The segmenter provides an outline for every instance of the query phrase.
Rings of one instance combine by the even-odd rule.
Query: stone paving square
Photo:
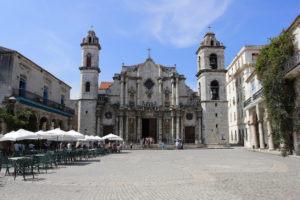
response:
[[[240,200],[244,199],[255,200],[277,199],[300,200],[300,159],[295,157],[282,157],[274,155],[248,151],[241,148],[235,149],[213,149],[181,150],[143,150],[125,151],[120,154],[112,154],[80,163],[76,165],[62,166],[57,169],[52,169],[45,173],[37,174],[36,179],[32,180],[29,175],[27,182],[19,175],[15,181],[12,176],[4,176],[4,172],[0,172],[0,199],[44,200],[65,199],[71,200],[96,199],[126,199],[135,200],[146,199],[165,200],[170,199],[174,200],[207,199],[225,199]]]

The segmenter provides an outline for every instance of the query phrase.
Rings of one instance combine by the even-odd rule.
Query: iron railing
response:
[[[283,66],[284,74],[286,74],[291,71],[297,66],[300,64],[300,52],[297,52],[296,55],[295,55],[288,60]]]
[[[63,104],[60,104],[56,102],[52,101],[48,99],[46,99],[36,94],[26,90],[18,88],[14,88],[16,89],[13,89],[13,96],[18,97],[22,97],[24,98],[35,102],[49,107],[57,109],[70,114],[75,114],[75,110],[68,107]]]
[[[244,102],[244,107],[246,107],[253,102],[259,98],[262,97],[263,92],[263,88],[262,88],[256,92],[250,97],[245,101]]]
[[[254,101],[260,97],[261,97],[263,93],[263,89],[261,87],[261,89],[254,93],[253,96],[253,101]]]
[[[247,107],[252,101],[252,97],[248,98],[245,102],[244,100],[244,107]]]

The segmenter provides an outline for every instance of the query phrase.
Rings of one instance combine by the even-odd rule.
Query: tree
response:
[[[32,131],[36,131],[37,123],[34,111],[27,109],[20,111],[15,112],[17,113],[10,113],[6,111],[2,108],[0,108],[0,118],[4,119],[5,122],[7,126],[7,131],[17,130],[21,128]]]

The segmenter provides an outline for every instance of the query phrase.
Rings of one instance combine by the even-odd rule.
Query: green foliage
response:
[[[270,44],[265,46],[261,51],[258,57],[256,65],[256,70],[258,77],[262,80],[263,92],[263,97],[267,108],[268,114],[269,119],[272,125],[274,137],[275,141],[281,141],[283,144],[282,153],[292,151],[293,120],[292,117],[292,112],[294,107],[295,93],[293,86],[293,81],[287,80],[284,77],[284,70],[283,65],[293,56],[294,52],[294,44],[293,46],[294,35],[290,32],[284,32],[277,37],[270,39]]]
[[[34,112],[28,109],[16,112],[17,113],[13,114],[7,112],[2,108],[0,108],[0,118],[4,119],[7,125],[7,131],[17,130],[21,128],[32,131],[36,131],[37,123],[36,118]]]

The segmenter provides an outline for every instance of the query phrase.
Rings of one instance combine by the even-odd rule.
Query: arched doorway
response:
[[[57,123],[56,119],[52,119],[51,121],[51,125],[50,129],[54,129],[57,128]]]
[[[39,125],[39,130],[43,130],[44,131],[49,130],[49,128],[48,119],[46,117],[42,117],[40,120]]]
[[[58,128],[62,129],[63,131],[65,129],[64,124],[62,120],[61,119],[58,123]]]

